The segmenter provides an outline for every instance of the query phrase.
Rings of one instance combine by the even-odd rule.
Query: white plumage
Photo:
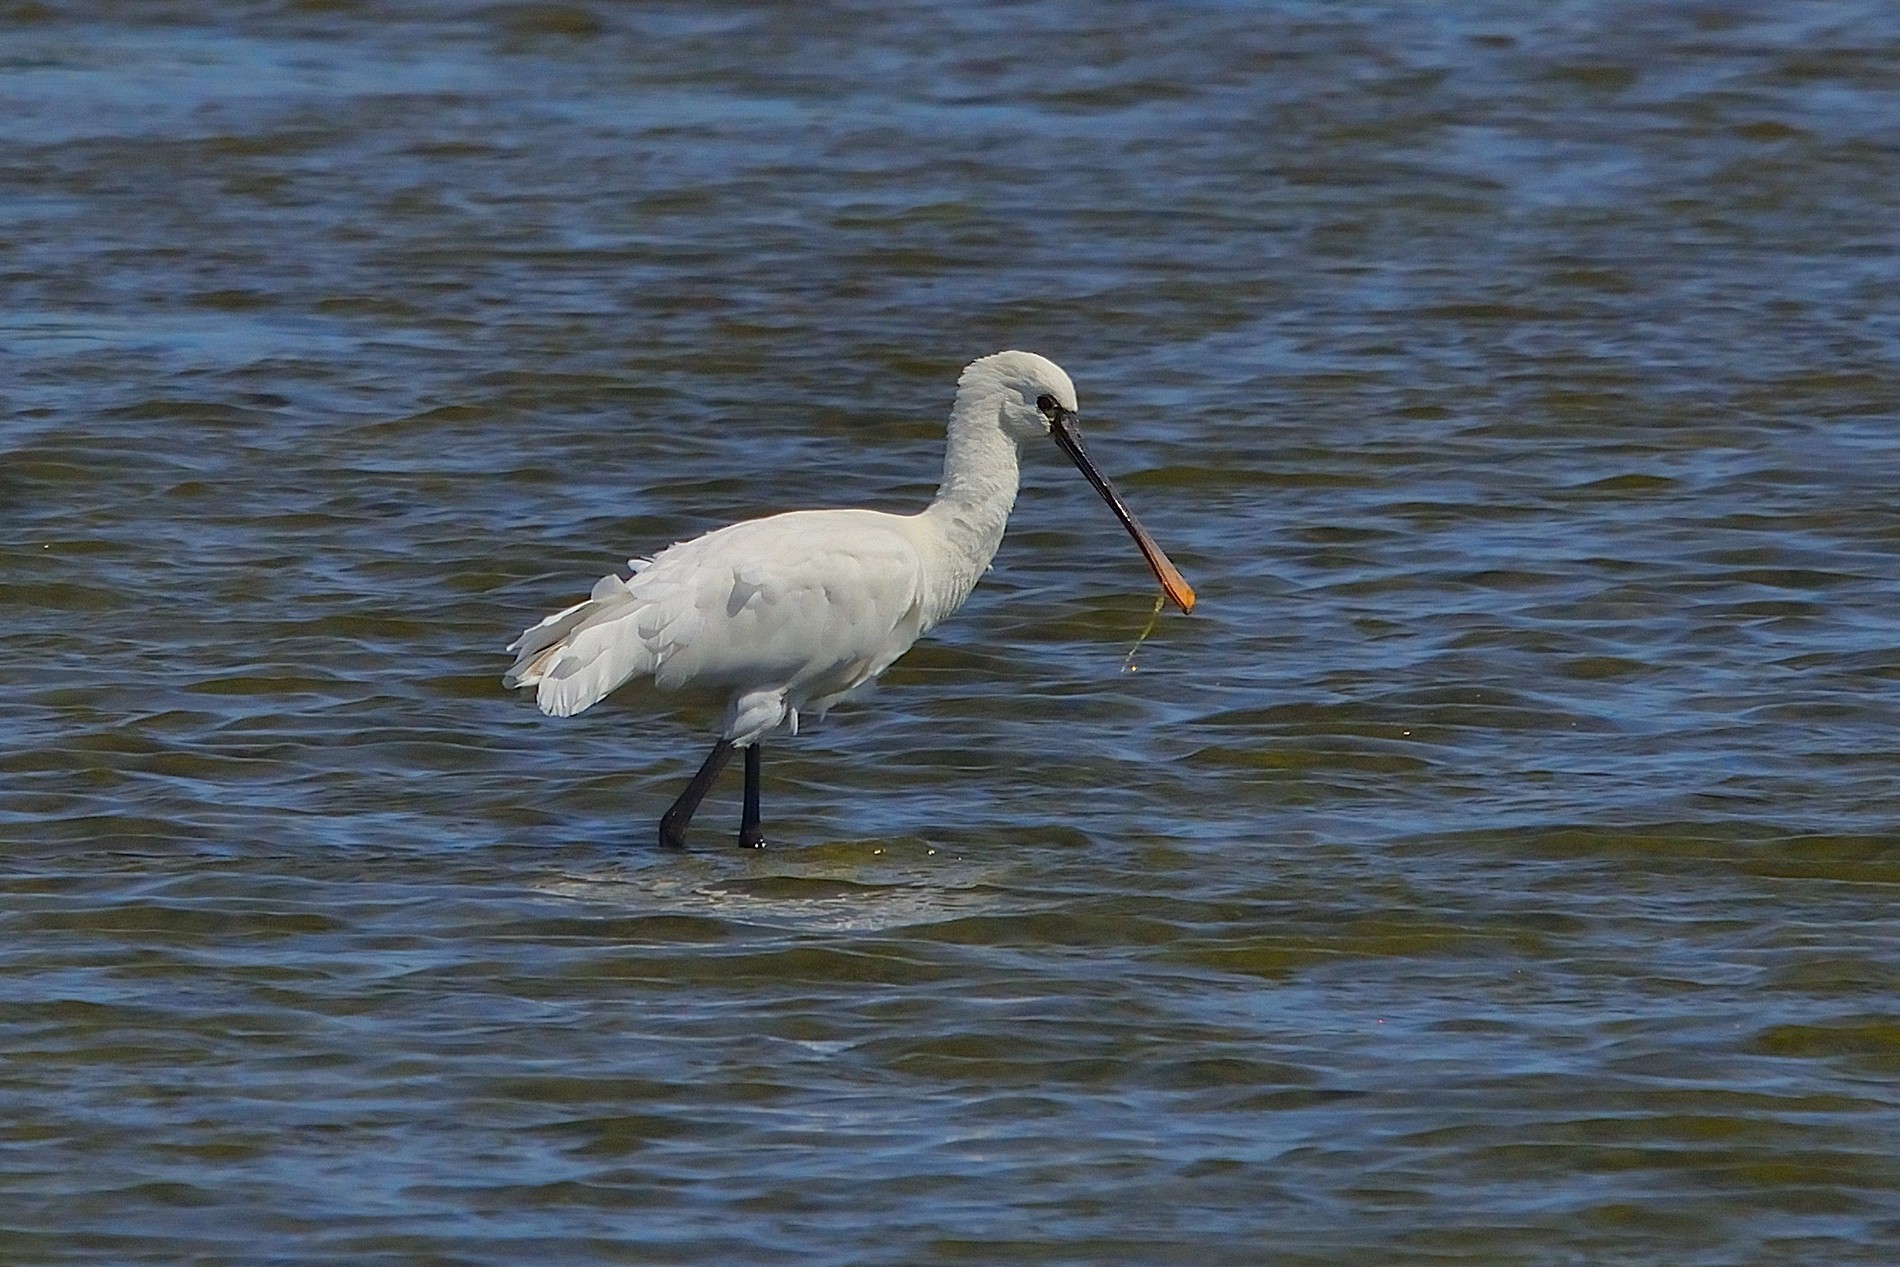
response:
[[[560,717],[581,712],[633,677],[649,677],[661,691],[718,687],[732,692],[722,736],[744,747],[803,710],[821,714],[832,701],[882,672],[924,632],[924,569],[916,519],[862,510],[798,511],[735,524],[673,546],[650,560],[633,560],[633,577],[604,576],[588,599],[526,631],[514,646],[518,662],[504,680],[507,685],[534,685],[541,710]]]
[[[950,421],[943,483],[930,506],[913,516],[854,509],[800,511],[734,524],[631,563],[632,576],[604,576],[587,599],[530,627],[509,649],[518,655],[503,684],[534,687],[541,711],[558,717],[580,713],[629,680],[646,677],[661,691],[716,690],[727,694],[727,710],[715,750],[661,825],[664,842],[679,845],[688,819],[733,748],[747,749],[747,806],[741,843],[757,845],[757,744],[782,723],[795,733],[801,711],[816,715],[883,672],[924,633],[963,604],[995,554],[1018,490],[1020,441],[1052,433],[1121,517],[1177,606],[1191,608],[1193,594],[1089,462],[1074,431],[1076,395],[1068,375],[1045,357],[1005,351],[974,362],[964,370]]]

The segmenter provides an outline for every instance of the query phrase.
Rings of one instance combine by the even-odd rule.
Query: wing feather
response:
[[[531,627],[510,648],[518,657],[503,682],[510,686],[535,686],[542,711],[559,716],[580,712],[633,677],[650,675],[662,691],[705,686],[779,691],[796,707],[808,694],[830,699],[886,669],[917,638],[923,578],[920,557],[907,519],[870,511],[844,510],[794,513],[740,523],[672,547],[641,563],[633,577],[604,576],[588,599]]]

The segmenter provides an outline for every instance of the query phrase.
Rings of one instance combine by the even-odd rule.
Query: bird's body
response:
[[[1033,353],[1005,352],[978,360],[964,371],[950,422],[943,483],[931,505],[913,516],[854,509],[799,511],[733,524],[632,563],[633,575],[602,577],[589,598],[529,628],[510,648],[518,656],[503,683],[534,688],[541,711],[561,717],[581,712],[632,678],[647,678],[662,691],[719,691],[728,698],[725,717],[712,755],[662,824],[662,839],[677,845],[698,801],[734,749],[747,751],[746,844],[757,844],[758,744],[780,724],[796,732],[800,713],[816,715],[881,674],[925,633],[963,604],[997,551],[1019,487],[1019,442],[1030,435],[1073,426],[1076,393],[1065,372]],[[1081,453],[1078,439],[1060,439],[1130,528],[1177,605],[1191,607],[1193,595]]]
[[[744,747],[785,722],[795,728],[800,711],[816,714],[881,672],[967,595],[952,592],[924,562],[940,553],[916,517],[843,509],[795,512],[734,524],[633,563],[633,577],[605,576],[588,599],[523,634],[510,685],[535,685],[541,710],[559,717],[578,713],[635,676],[649,678],[662,692],[689,688],[730,692],[722,737]]]

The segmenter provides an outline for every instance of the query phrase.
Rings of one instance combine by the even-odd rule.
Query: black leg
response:
[[[740,847],[761,848],[765,843],[761,827],[760,800],[760,787],[762,763],[762,743],[756,741],[745,749],[745,781],[744,804],[739,840]]]
[[[733,752],[733,744],[721,738],[716,744],[700,768],[660,821],[659,838],[661,846],[684,849],[686,829],[693,815]]]

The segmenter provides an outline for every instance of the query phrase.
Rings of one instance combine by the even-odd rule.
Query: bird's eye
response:
[[[1036,403],[1039,411],[1046,415],[1052,415],[1057,408],[1057,402],[1053,396],[1047,394],[1039,395]]]

